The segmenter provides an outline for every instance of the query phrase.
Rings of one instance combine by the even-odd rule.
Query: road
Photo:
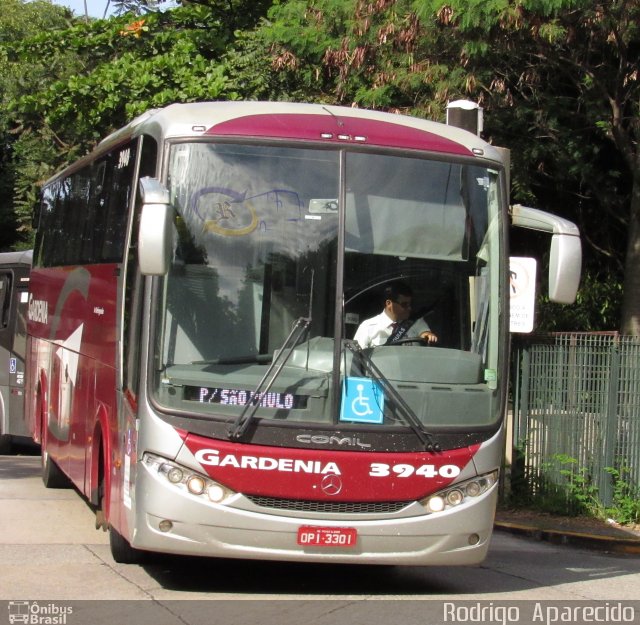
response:
[[[640,585],[640,557],[618,556],[533,541],[496,531],[487,560],[481,566],[452,568],[311,565],[167,557],[160,557],[145,566],[118,565],[111,558],[106,533],[94,530],[94,516],[75,490],[47,490],[41,485],[38,456],[0,456],[0,625],[4,622],[18,600],[56,606],[73,606],[74,611],[62,625],[109,622],[123,623],[183,624],[212,623],[214,614],[225,625],[252,623],[285,625],[307,622],[317,624],[433,623],[442,622],[443,604],[481,605],[494,610],[504,605],[531,606],[540,601],[563,603],[593,601],[610,608],[621,601],[635,609],[634,622],[640,623],[637,598]],[[486,613],[483,622],[514,622],[492,613]],[[1,605],[13,601],[8,612]],[[435,609],[439,615],[426,618]]]

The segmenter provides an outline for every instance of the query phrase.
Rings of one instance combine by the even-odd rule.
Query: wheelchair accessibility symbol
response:
[[[343,383],[342,402],[340,420],[344,421],[379,424],[383,423],[384,401],[384,394],[380,385],[373,379],[357,377],[347,377]]]

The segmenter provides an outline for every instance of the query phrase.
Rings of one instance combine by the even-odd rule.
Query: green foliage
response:
[[[268,48],[260,30],[243,32],[239,34],[234,46],[229,48],[223,59],[227,80],[228,98],[233,99],[260,100],[269,101],[307,101],[311,99],[316,99],[322,101],[322,97],[311,98],[307,89],[302,86],[293,72],[275,71],[273,65],[273,60],[269,54],[264,51]]]
[[[291,82],[306,90],[310,99],[400,111],[431,117],[442,114],[448,96],[454,91],[459,94],[464,84],[451,85],[458,79],[468,80],[466,75],[451,70],[455,58],[450,53],[455,46],[435,29],[424,27],[417,18],[409,0],[379,0],[374,3],[363,0],[293,0],[274,5],[260,33],[273,56],[273,66],[277,71],[288,73]]]
[[[32,136],[23,136],[23,129],[13,113],[14,101],[23,93],[36,90],[43,80],[47,80],[50,75],[55,76],[67,59],[64,54],[57,58],[33,58],[24,64],[16,61],[14,47],[16,43],[37,35],[46,28],[59,29],[68,28],[72,22],[71,11],[40,0],[26,3],[21,0],[3,0],[0,16],[0,250],[6,250],[21,244],[29,245],[29,209],[24,206],[36,196],[34,182],[39,175],[42,166],[48,167],[47,159],[51,155],[43,153],[35,143]],[[17,163],[16,154],[25,159],[23,170]],[[51,136],[45,140],[51,143]]]
[[[511,497],[507,504],[534,509],[551,514],[568,515],[585,515],[605,520],[612,519],[621,524],[640,523],[640,488],[630,480],[630,473],[627,468],[617,469],[608,466],[602,470],[611,476],[613,494],[611,505],[607,506],[602,502],[598,488],[588,468],[580,465],[577,459],[565,454],[555,454],[551,461],[542,466],[535,476],[522,476],[511,483],[512,491]]]
[[[141,18],[131,13],[106,20],[74,20],[66,9],[57,20],[50,13],[51,5],[44,2],[25,3],[20,0],[7,0],[15,11],[15,25],[2,29],[7,17],[0,19],[0,67],[6,80],[0,79],[0,93],[4,106],[0,116],[0,131],[6,138],[1,159],[5,215],[0,221],[13,230],[13,239],[30,237],[29,215],[37,198],[38,186],[57,169],[91,149],[97,141],[144,111],[176,102],[236,98],[238,93],[229,85],[229,66],[223,58],[240,32],[253,28],[271,3],[266,0],[204,0],[167,11],[144,12],[166,3],[134,0],[121,6],[144,14]],[[9,239],[0,242],[3,248],[11,244]],[[29,20],[38,27],[28,29]]]
[[[604,508],[598,497],[598,487],[594,484],[591,476],[586,467],[580,466],[577,460],[565,454],[557,454],[553,459],[561,466],[567,467],[559,470],[559,475],[565,478],[565,483],[557,486],[566,493],[568,500],[568,504],[570,511],[576,514],[587,514],[597,517],[602,517]]]
[[[559,305],[551,301],[544,295],[538,298],[536,310],[536,331],[543,332],[584,331],[582,332],[615,330],[619,322],[622,299],[622,284],[619,276],[602,272],[597,273],[592,270],[587,270],[582,277],[575,304],[567,305]]]
[[[20,169],[16,172],[13,191],[15,196],[14,206],[17,229],[23,240],[29,240],[32,210],[37,200],[38,187],[42,184],[51,173],[51,166],[58,161],[53,137],[25,130],[20,136],[13,146],[13,159],[21,164]]]
[[[620,469],[608,468],[604,470],[611,475],[613,482],[613,502],[612,506],[606,508],[605,512],[608,518],[612,518],[619,523],[623,524],[636,524],[640,523],[640,488],[629,481],[629,475],[630,471],[626,466]]]
[[[541,207],[580,223],[588,253],[587,268],[596,267],[600,275],[620,276],[626,263],[626,271],[635,271],[635,262],[626,260],[626,252],[639,247],[622,244],[627,238],[640,239],[640,211],[632,208],[632,198],[640,196],[640,161],[637,156],[640,134],[640,4],[613,1],[592,4],[586,0],[520,0],[516,3],[498,0],[415,0],[414,7],[422,20],[434,16],[453,38],[460,37],[464,42],[461,54],[465,70],[476,78],[477,96],[485,108],[488,138],[497,144],[511,147],[513,159],[513,188],[516,202],[524,195]],[[640,302],[639,284],[626,282],[625,301]],[[638,314],[637,306],[615,306],[621,315]],[[618,318],[612,326],[627,325]]]
[[[16,102],[16,111],[29,122],[36,123],[43,120],[58,131],[62,140],[80,143],[94,141],[108,130],[121,126],[143,110],[173,102],[219,97],[224,88],[224,78],[221,71],[212,61],[220,57],[225,48],[228,26],[212,15],[197,8],[193,10],[178,9],[167,13],[149,15],[141,20],[122,18],[77,25],[67,31],[43,34],[22,44],[19,51],[23,58],[34,56],[54,56],[63,48],[88,61],[82,71],[44,85],[35,93],[26,94]],[[178,28],[181,36],[174,36]]]

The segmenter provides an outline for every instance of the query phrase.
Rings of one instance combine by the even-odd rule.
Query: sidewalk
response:
[[[570,517],[558,516],[527,510],[498,510],[496,514],[495,529],[501,531],[505,531],[535,539],[549,542],[630,555],[640,555],[640,526],[628,527],[587,517]]]

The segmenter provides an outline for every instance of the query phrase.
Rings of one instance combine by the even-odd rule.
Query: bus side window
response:
[[[132,196],[136,190],[134,186],[134,173],[136,162],[137,140],[123,146],[111,154],[109,160],[109,172],[111,179],[109,186],[109,191],[105,199],[104,212],[104,223],[102,229],[102,238],[100,242],[99,253],[101,262],[122,262],[126,235],[127,221]]]
[[[0,328],[5,328],[8,323],[10,311],[10,305],[11,299],[10,297],[11,283],[9,274],[2,274],[0,277]]]
[[[70,190],[67,199],[62,227],[66,234],[67,243],[64,247],[64,256],[62,264],[72,265],[87,262],[83,254],[83,248],[87,239],[85,229],[85,225],[91,213],[88,209],[90,193],[90,168],[86,167],[70,176]],[[88,238],[89,244],[92,238]]]

